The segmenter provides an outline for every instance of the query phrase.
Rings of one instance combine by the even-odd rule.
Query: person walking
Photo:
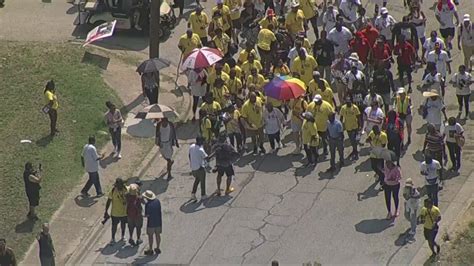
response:
[[[388,43],[392,48],[393,46],[392,29],[396,23],[396,20],[390,15],[389,14],[388,10],[385,6],[380,9],[380,14],[375,20],[374,25],[380,33],[380,35],[384,36],[387,44]]]
[[[203,147],[205,141],[203,137],[199,136],[196,138],[196,142],[189,147],[189,153],[190,167],[193,175],[195,179],[192,190],[191,199],[193,201],[197,201],[196,194],[195,196],[197,190],[197,186],[200,185],[201,191],[201,200],[205,200],[207,198],[206,191],[206,172],[205,167],[207,164],[207,160],[208,156]]]
[[[144,73],[141,75],[141,79],[143,96],[147,98],[150,105],[158,103],[158,95],[159,97],[158,85],[155,78],[155,73],[153,72],[147,72],[149,73]]]
[[[416,58],[416,51],[413,45],[408,41],[406,39],[405,35],[401,34],[399,36],[399,42],[395,45],[394,50],[394,54],[398,56],[397,59],[399,78],[402,87],[405,84],[404,79],[406,73],[408,84],[408,91],[411,92],[412,90],[412,73]],[[428,59],[429,61],[431,57],[429,53]],[[391,88],[395,89],[394,87]],[[388,107],[388,102],[387,105]]]
[[[451,0],[439,0],[435,8],[435,16],[437,20],[440,24],[440,28],[439,30],[447,46],[447,50],[451,50],[452,46],[451,41],[455,34],[455,28],[459,23],[459,17],[455,6]],[[453,16],[456,20],[456,23],[453,22]]]
[[[29,204],[29,211],[26,217],[33,220],[37,220],[38,218],[35,211],[36,208],[39,204],[40,195],[39,193],[41,188],[40,184],[42,180],[41,171],[41,163],[38,170],[35,170],[31,162],[27,162],[24,169],[23,178],[25,185],[25,192],[26,192]]]
[[[435,206],[438,206],[438,202],[439,180],[439,175],[438,171],[441,170],[441,166],[440,162],[434,159],[430,153],[425,153],[425,161],[421,163],[420,169],[421,174],[425,177],[425,187],[427,195],[432,201]]]
[[[470,109],[470,103],[471,85],[474,81],[471,74],[466,71],[466,65],[459,65],[459,72],[454,74],[452,78],[452,82],[456,88],[456,94],[458,101],[459,108],[458,115],[460,117],[462,113],[463,105],[465,109],[465,114],[464,119],[469,119]]]
[[[415,187],[412,179],[408,178],[405,182],[405,188],[404,186],[403,196],[405,200],[405,213],[407,217],[410,222],[410,230],[408,234],[408,240],[413,241],[416,233],[416,229],[418,216],[420,205],[420,199],[421,195],[417,188]]]
[[[406,144],[402,144],[402,149],[407,147],[411,143],[412,121],[412,106],[411,99],[404,88],[399,88],[397,91],[397,95],[394,100],[393,110],[395,110],[403,128],[407,127],[407,140]]]
[[[112,102],[108,101],[106,103],[107,108],[109,109],[105,116],[106,125],[108,126],[114,148],[113,155],[120,159],[122,158],[121,153],[121,128],[124,121],[120,111],[116,107]]]
[[[371,101],[373,102],[369,102],[370,106],[365,109],[364,114],[365,126],[365,130],[366,132],[370,132],[374,126],[378,126],[379,129],[383,128],[382,127],[385,116],[384,112],[382,110],[379,106],[379,105],[378,101]]]
[[[329,171],[336,171],[336,166],[335,162],[336,160],[336,148],[339,156],[339,166],[341,169],[344,165],[344,137],[343,126],[341,122],[336,117],[335,113],[331,113],[328,117],[327,126],[327,137],[329,146],[330,154],[330,166]]]
[[[387,217],[388,220],[395,218],[399,216],[399,201],[400,181],[402,177],[400,167],[395,165],[390,159],[385,162],[384,175],[384,185],[383,183],[385,199],[386,207],[388,212]],[[394,213],[391,212],[391,198],[393,198],[395,209]]]
[[[221,186],[222,178],[224,174],[227,176],[226,183],[225,195],[227,195],[234,191],[234,189],[231,185],[232,180],[235,176],[233,164],[241,155],[235,150],[233,146],[227,143],[227,135],[223,132],[219,137],[217,142],[212,148],[212,153],[208,158],[216,157],[217,185],[216,195],[221,197]]]
[[[341,107],[340,112],[340,121],[342,121],[344,130],[346,130],[352,147],[352,151],[349,155],[350,159],[357,160],[359,159],[358,152],[358,143],[357,136],[361,128],[359,122],[360,112],[358,107],[353,104],[350,97],[346,97],[345,104]]]
[[[55,249],[54,247],[52,238],[49,232],[50,227],[48,223],[43,223],[42,227],[42,231],[36,236],[39,246],[39,255],[41,266],[55,266]]]
[[[207,80],[207,74],[206,70],[199,68],[195,69],[189,69],[185,72],[187,73],[188,87],[193,98],[192,108],[193,114],[192,122],[196,120],[196,113],[199,102],[204,97],[206,93],[207,85],[206,78]]]
[[[434,203],[432,199],[429,198],[424,200],[424,206],[421,210],[420,215],[420,220],[424,225],[424,238],[428,241],[429,247],[432,252],[432,256],[436,256],[440,251],[440,246],[436,242],[436,237],[439,230],[439,223],[441,219],[441,214],[439,209]]]
[[[126,195],[128,190],[122,178],[116,178],[115,182],[111,191],[109,192],[104,214],[104,218],[106,217],[111,217],[112,221],[112,225],[111,229],[112,237],[110,244],[112,245],[116,243],[115,237],[119,222],[120,223],[121,229],[121,241],[126,242],[125,236],[127,219],[127,204]],[[112,205],[110,216],[108,215],[108,208]]]
[[[43,112],[48,114],[50,119],[50,136],[53,137],[59,132],[57,128],[57,111],[59,107],[55,86],[55,84],[53,80],[49,80],[51,81],[48,81],[43,92],[45,96],[47,103],[43,108]]]
[[[327,31],[322,30],[320,35],[322,35],[320,39],[316,40],[313,46],[313,55],[316,60],[318,65],[318,69],[322,77],[330,83],[332,79],[331,70],[331,65],[335,58],[334,49],[335,51],[334,43],[327,39]]]
[[[153,255],[154,252],[157,255],[161,254],[160,246],[161,242],[162,224],[162,214],[161,203],[157,197],[156,197],[155,193],[150,190],[146,190],[141,196],[146,200],[145,209],[145,216],[147,219],[147,233],[149,244],[149,248],[144,253],[149,256]],[[153,250],[154,240],[156,240],[156,248]]]
[[[263,117],[265,130],[269,140],[271,148],[271,152],[275,151],[275,147],[277,149],[281,148],[280,132],[283,125],[285,121],[283,113],[277,108],[274,108],[270,102],[265,105],[265,109],[263,113]]]
[[[264,134],[263,127],[264,129],[263,110],[263,102],[260,98],[256,96],[255,92],[249,93],[249,99],[243,104],[241,112],[241,116],[245,122],[244,125],[246,129],[246,136],[250,136],[252,140],[253,148],[253,153],[257,154],[258,147],[260,148],[260,152],[264,154],[266,152],[263,146],[264,138]]]
[[[292,114],[290,123],[291,127],[292,136],[295,143],[295,148],[292,154],[300,154],[301,150],[301,130],[304,119],[301,115],[306,111],[307,107],[307,103],[303,96],[301,96],[289,103],[292,110],[291,114]]]
[[[171,172],[174,161],[172,160],[173,154],[173,147],[175,146],[179,149],[179,145],[177,140],[176,131],[174,124],[168,121],[167,117],[163,118],[157,123],[156,130],[155,144],[159,146],[161,153],[163,157],[167,162],[167,177],[169,181],[172,177]]]
[[[306,161],[306,166],[313,165],[315,166],[317,164],[319,155],[318,154],[318,149],[320,142],[320,137],[318,131],[317,124],[312,113],[310,112],[305,112],[301,115],[304,119],[301,130],[302,132],[302,139],[303,145],[306,155],[307,163]]]
[[[16,266],[17,264],[16,258],[13,250],[6,245],[6,239],[2,238],[0,238],[0,265],[4,266]]]
[[[140,245],[143,241],[141,239],[141,232],[143,224],[142,207],[142,200],[140,196],[140,188],[138,184],[134,183],[129,186],[128,191],[126,195],[127,217],[127,221],[129,232],[129,239],[128,243],[132,246],[136,246]],[[136,228],[137,241],[135,242],[133,239],[133,234]]]
[[[388,138],[386,133],[380,130],[379,125],[374,125],[368,136],[366,140],[370,144],[371,148],[370,156],[371,166],[377,177],[380,185],[379,190],[383,190],[384,179],[383,164],[384,160],[377,155],[379,150],[385,148],[388,142]]]
[[[450,159],[452,164],[452,168],[450,170],[454,172],[458,172],[461,166],[461,156],[462,148],[461,144],[464,139],[464,130],[462,126],[457,122],[455,117],[450,117],[448,120],[448,125],[445,126],[444,133],[446,144],[448,148]]]
[[[387,135],[388,139],[388,144],[387,148],[395,153],[397,165],[400,166],[401,149],[403,144],[403,131],[404,133],[403,125],[397,115],[396,111],[390,110],[388,113],[384,123],[383,128]]]
[[[473,68],[471,58],[474,53],[474,28],[470,18],[470,14],[465,14],[463,18],[463,22],[458,28],[458,48],[463,51],[464,59],[464,64],[468,69],[470,73]]]
[[[393,75],[390,70],[385,67],[386,62],[381,64],[377,66],[373,73],[372,91],[376,94],[380,95],[383,101],[384,111],[386,114],[389,110],[389,107],[391,103],[391,94],[395,92],[395,88],[394,84]],[[372,102],[370,100],[369,104]]]
[[[447,121],[446,108],[444,102],[440,96],[438,91],[434,89],[430,91],[423,92],[423,96],[427,98],[423,106],[423,117],[427,124],[432,124],[437,130],[441,130],[442,119],[441,115],[444,114],[444,121]]]
[[[440,45],[441,44],[437,43],[433,51],[429,52],[427,56],[426,57],[427,63],[430,63],[435,65],[437,70],[441,75],[444,81],[445,79],[446,81],[447,73],[451,75],[451,64],[450,66],[451,59],[449,55],[446,51],[442,50]]]
[[[95,146],[96,141],[95,136],[90,136],[88,140],[88,144],[84,146],[81,158],[82,165],[85,169],[89,176],[88,180],[84,186],[81,191],[82,196],[89,197],[88,190],[94,185],[96,192],[98,198],[103,195],[99,177],[99,161],[103,159],[104,153],[99,155]]]
[[[330,103],[323,100],[321,95],[317,94],[313,99],[313,102],[308,105],[307,110],[309,112],[311,112],[316,122],[319,136],[320,136],[323,148],[323,154],[324,156],[328,155],[327,132],[327,122],[331,113],[334,113],[334,110]]]
[[[445,165],[445,162],[447,162],[447,154],[445,150],[445,145],[444,136],[430,123],[427,128],[427,132],[425,136],[423,147],[423,153],[428,153],[435,159],[439,162],[441,166]],[[440,176],[442,179],[443,173],[442,168],[440,172]]]

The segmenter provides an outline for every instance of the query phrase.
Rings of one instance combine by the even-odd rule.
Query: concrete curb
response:
[[[438,235],[438,238],[442,237],[443,234],[447,232],[449,235],[453,235],[457,226],[458,222],[458,218],[462,216],[469,208],[471,204],[474,200],[474,173],[470,173],[469,177],[467,179],[456,196],[453,200],[449,205],[445,212],[442,213],[442,219],[441,223],[449,226],[443,229],[441,226],[442,230]],[[413,258],[410,263],[410,265],[423,265],[431,255],[431,252],[428,245],[426,241],[425,241],[422,247],[418,251]],[[420,237],[423,241],[425,239]]]

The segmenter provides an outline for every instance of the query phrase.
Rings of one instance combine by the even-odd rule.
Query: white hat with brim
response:
[[[291,8],[295,8],[300,6],[300,3],[295,1],[294,0],[291,4]]]
[[[359,59],[359,58],[358,54],[354,52],[355,53],[351,53],[351,56],[350,54],[349,59],[358,61]]]
[[[466,22],[466,21],[468,22],[472,21],[470,19],[470,15],[469,14],[465,14],[463,17],[463,21]]]
[[[317,102],[322,101],[322,96],[320,94],[316,94],[313,99],[314,102]]]
[[[401,87],[399,89],[398,87],[397,94],[402,94],[406,93],[406,92],[405,88]]]
[[[413,181],[411,178],[408,178],[405,182],[405,186],[409,187],[413,187],[414,186]]]
[[[423,92],[423,97],[430,97],[439,96],[439,94],[437,90],[433,89],[433,90]]]
[[[150,190],[145,191],[142,195],[143,197],[144,198],[149,200],[153,200],[156,199],[156,195]]]
[[[388,9],[386,7],[382,7],[380,10],[380,13],[383,14],[388,14]]]
[[[138,194],[139,186],[136,184],[132,184],[130,185],[129,185],[128,189],[128,193],[133,196],[139,195]]]

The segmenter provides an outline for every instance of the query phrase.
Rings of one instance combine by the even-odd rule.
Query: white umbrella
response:
[[[191,53],[184,59],[181,65],[181,70],[203,68],[211,66],[222,59],[223,55],[221,51],[217,49],[206,47],[198,48],[193,49]]]

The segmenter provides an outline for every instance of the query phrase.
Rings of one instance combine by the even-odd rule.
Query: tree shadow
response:
[[[110,255],[114,254],[124,247],[125,246],[125,242],[124,241],[120,241],[113,244],[108,244],[104,247],[99,249],[102,255]]]
[[[176,134],[178,139],[181,140],[194,140],[198,135],[199,130],[198,129],[199,123],[194,122],[190,121],[192,122],[182,123],[178,123],[176,126]]]
[[[373,170],[371,164],[370,158],[367,158],[366,160],[362,162],[353,169],[355,169],[355,173],[360,172],[369,172]]]
[[[166,192],[169,186],[169,181],[163,178],[167,175],[164,173],[154,179],[150,180],[145,180],[141,181],[142,183],[141,187],[141,191],[151,190],[152,191],[157,195],[162,194]]]
[[[388,228],[394,225],[392,221],[393,220],[381,219],[366,219],[368,220],[363,220],[357,224],[355,226],[356,231],[362,233],[367,234],[371,234],[380,233],[387,229]]]
[[[49,134],[45,136],[44,136],[41,138],[37,140],[36,140],[35,144],[38,146],[43,147],[45,147],[55,138]]]
[[[94,205],[98,202],[96,198],[97,197],[90,197],[76,196],[74,199],[75,202],[77,206],[84,208],[88,208]]]
[[[18,233],[31,233],[33,230],[34,226],[36,222],[36,221],[31,219],[27,219],[22,222],[16,225],[15,228],[15,232]]]
[[[137,246],[132,246],[128,245],[124,247],[118,250],[118,251],[115,255],[115,257],[123,259],[125,259],[132,256],[136,255],[138,251],[139,247]]]
[[[369,186],[366,190],[362,192],[357,194],[357,199],[358,201],[362,201],[370,198],[378,196],[378,195],[380,191],[374,188],[377,186],[378,182],[378,180],[377,180]]]

